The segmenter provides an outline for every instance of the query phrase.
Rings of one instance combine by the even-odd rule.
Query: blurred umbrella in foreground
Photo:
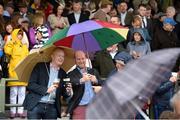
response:
[[[141,110],[144,104],[150,97],[155,91],[162,81],[168,79],[163,76],[168,72],[171,72],[171,70],[176,61],[177,58],[180,53],[180,49],[176,48],[174,49],[169,49],[158,51],[134,61],[128,63],[126,67],[120,72],[116,74],[110,78],[109,79],[103,88],[88,107],[86,115],[87,119],[133,119],[137,112],[138,111],[146,120],[149,119]]]

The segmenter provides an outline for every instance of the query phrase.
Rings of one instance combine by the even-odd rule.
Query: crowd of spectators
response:
[[[76,23],[80,23],[89,20],[99,20],[109,22],[120,26],[129,28],[126,41],[111,46],[104,50],[93,53],[93,57],[91,59],[92,67],[96,69],[102,79],[106,79],[116,68],[116,59],[120,52],[124,52],[130,56],[135,60],[154,51],[166,48],[180,47],[180,0],[105,0],[5,0],[1,0],[0,5],[0,69],[1,77],[9,78],[8,77],[18,78],[14,70],[15,66],[25,57],[34,50],[41,48],[49,39],[53,35],[64,28]],[[158,118],[163,110],[171,110],[169,101],[172,96],[171,92],[173,91],[176,80],[167,74],[167,81],[161,85],[155,94],[153,99],[155,103],[156,118]],[[15,104],[17,103],[22,104],[25,97],[26,88],[27,83],[17,82],[19,83],[7,83],[10,88],[10,103]],[[16,111],[15,107],[10,109],[12,119],[17,115],[21,117],[25,117],[23,107]],[[172,71],[175,72],[179,71],[180,60],[178,59],[176,64]]]

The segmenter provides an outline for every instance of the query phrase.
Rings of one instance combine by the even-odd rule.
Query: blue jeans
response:
[[[38,103],[38,105],[34,107],[31,111],[27,111],[27,118],[30,119],[57,119],[57,110],[55,106],[55,104],[40,103]]]

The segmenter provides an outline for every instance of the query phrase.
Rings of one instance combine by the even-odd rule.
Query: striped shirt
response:
[[[42,38],[41,41],[44,41],[46,43],[49,38],[48,27],[47,27],[43,25],[38,27],[37,27],[35,31],[35,33],[36,35],[38,31],[39,32],[42,34]],[[37,41],[37,38],[36,39]]]

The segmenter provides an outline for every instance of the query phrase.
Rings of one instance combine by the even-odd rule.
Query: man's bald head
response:
[[[76,50],[74,57],[75,55],[75,59],[76,65],[83,69],[84,68],[86,67],[86,54],[82,51],[78,50],[77,52]]]
[[[80,50],[76,51],[75,50],[75,55],[74,55],[76,59],[76,56],[85,56],[86,58],[86,54],[82,51]]]
[[[61,66],[63,64],[64,60],[65,53],[64,53],[63,49],[59,48],[55,48],[52,53],[51,56],[52,61],[50,62],[56,66]]]

